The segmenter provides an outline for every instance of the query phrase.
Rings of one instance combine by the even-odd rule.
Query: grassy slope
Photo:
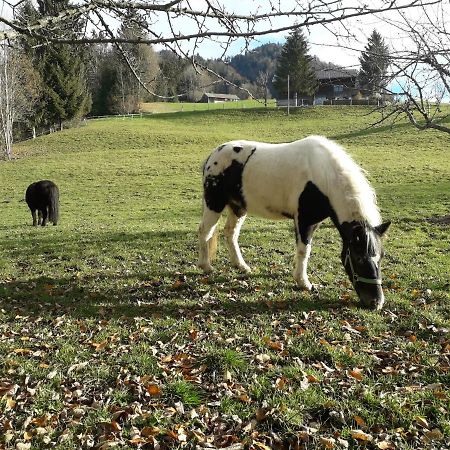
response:
[[[370,119],[363,108],[320,108],[300,110],[288,118],[280,111],[223,111],[165,114],[138,119],[90,121],[87,126],[44,137],[16,146],[17,160],[0,163],[0,355],[0,420],[12,448],[18,442],[32,442],[32,448],[80,448],[90,439],[96,444],[114,439],[122,449],[155,438],[165,446],[176,446],[185,430],[190,445],[208,435],[218,445],[254,440],[274,447],[274,433],[287,441],[309,439],[308,448],[318,448],[321,438],[345,439],[353,449],[365,442],[351,437],[352,429],[361,428],[374,438],[369,447],[386,440],[399,448],[433,448],[427,429],[448,433],[448,343],[449,228],[427,223],[426,217],[448,215],[450,183],[449,177],[448,136],[433,132],[419,133],[406,124],[367,130]],[[220,248],[216,274],[206,279],[196,269],[196,230],[201,212],[200,165],[211,149],[222,141],[239,138],[277,142],[297,139],[309,134],[323,134],[346,146],[367,171],[377,191],[384,218],[394,220],[387,242],[385,262],[386,310],[380,313],[359,310],[339,262],[339,236],[327,223],[316,234],[310,266],[311,281],[322,285],[316,294],[296,291],[291,278],[293,246],[292,224],[249,218],[240,235],[244,256],[255,272],[245,277],[228,268],[224,246]],[[61,189],[61,221],[57,227],[33,228],[25,203],[20,203],[28,183],[45,177],[54,180]],[[185,414],[173,408],[179,400],[184,404]],[[187,412],[196,407],[197,419]],[[18,387],[5,390],[9,383]]]

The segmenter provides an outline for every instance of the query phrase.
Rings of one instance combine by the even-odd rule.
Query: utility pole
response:
[[[287,115],[291,114],[290,113],[290,77],[288,73],[287,78],[287,101],[288,99],[287,108]]]

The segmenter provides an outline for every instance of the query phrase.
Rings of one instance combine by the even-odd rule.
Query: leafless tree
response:
[[[11,160],[12,155],[13,133],[13,124],[18,120],[23,119],[26,114],[32,110],[35,101],[38,95],[40,83],[38,76],[32,67],[30,61],[16,50],[8,46],[4,43],[0,43],[0,144],[1,156]]]
[[[396,120],[406,115],[411,123],[419,130],[434,129],[450,134],[450,126],[446,124],[450,112],[447,104],[450,98],[450,23],[447,19],[450,15],[450,5],[442,3],[431,8],[420,8],[413,17],[403,11],[399,11],[397,18],[387,20],[387,24],[395,29],[402,38],[403,48],[396,49],[393,42],[394,52],[391,61],[390,87],[386,91],[397,98],[393,103],[384,107],[384,116],[382,120],[392,119]]]
[[[269,96],[269,85],[271,81],[271,75],[269,71],[267,71],[269,70],[259,71],[256,81],[257,86],[261,88],[262,92],[262,97],[264,100],[264,104],[267,108],[267,103]]]

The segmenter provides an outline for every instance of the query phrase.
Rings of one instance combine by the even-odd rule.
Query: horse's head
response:
[[[384,297],[381,278],[381,261],[383,254],[383,249],[381,237],[385,233],[391,222],[384,223],[375,227],[370,226],[366,223],[354,221],[350,223],[345,221],[341,226],[341,230],[343,239],[343,248],[341,256],[343,265],[352,283],[361,302],[362,306],[372,309],[381,309],[384,302]]]

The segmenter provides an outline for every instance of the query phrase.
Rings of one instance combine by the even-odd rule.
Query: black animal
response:
[[[45,226],[48,220],[52,222],[56,226],[59,218],[59,190],[56,184],[49,180],[43,180],[31,184],[26,191],[25,199],[31,211],[34,226],[40,225]],[[36,211],[38,211],[38,217],[36,217]]]

